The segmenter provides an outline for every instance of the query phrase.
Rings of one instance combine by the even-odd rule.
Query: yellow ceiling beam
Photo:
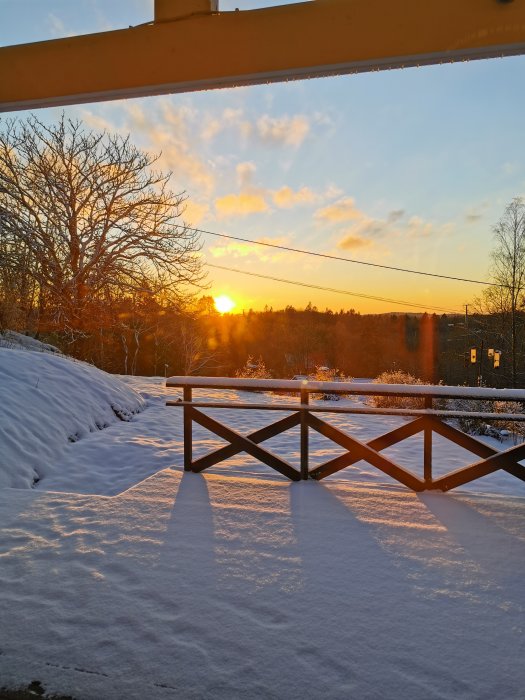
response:
[[[181,92],[409,66],[525,53],[525,0],[506,2],[495,0],[317,0],[250,11],[214,12],[214,0],[156,0],[156,22],[127,29],[0,48],[0,111],[6,111],[140,96]]]

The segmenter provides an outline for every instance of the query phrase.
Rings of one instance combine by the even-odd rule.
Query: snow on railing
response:
[[[361,460],[366,461],[413,490],[437,489],[446,491],[501,469],[525,481],[525,467],[518,462],[525,457],[525,442],[500,452],[449,424],[446,420],[461,418],[474,418],[489,421],[525,421],[525,414],[451,410],[443,406],[444,399],[464,399],[475,401],[497,401],[525,403],[525,390],[476,387],[456,387],[437,385],[399,385],[353,382],[328,382],[305,380],[249,379],[222,377],[169,377],[165,386],[183,388],[183,400],[168,401],[166,405],[184,407],[184,469],[199,472],[243,451],[248,453],[292,480],[312,478],[319,480]],[[316,413],[338,413],[376,415],[396,415],[414,418],[399,427],[366,443],[362,442],[314,415]],[[268,426],[244,436],[199,410],[200,408],[287,411],[290,415]],[[434,480],[432,473],[432,436],[434,432],[483,459]],[[375,407],[359,405],[310,405],[310,394],[343,394],[347,396],[387,396],[403,398],[417,397],[422,400],[424,408]],[[230,390],[298,395],[301,403],[260,403],[233,401],[193,401],[192,389]],[[422,479],[383,455],[381,451],[420,432],[424,435]],[[300,426],[300,471],[259,444],[296,426]],[[310,470],[308,460],[308,437],[311,428],[346,449],[346,453]],[[194,421],[227,441],[228,445],[194,461],[192,457],[192,425]]]

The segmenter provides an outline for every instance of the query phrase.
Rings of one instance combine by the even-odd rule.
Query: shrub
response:
[[[485,419],[467,416],[457,418],[458,427],[464,432],[473,435],[483,435],[495,437],[501,440],[508,435],[512,436],[514,444],[522,440],[525,435],[525,423],[509,420],[495,420],[488,424]],[[488,412],[506,414],[523,414],[523,405],[512,401],[489,401],[464,398],[452,399],[449,406],[451,410],[470,412]]]
[[[309,375],[309,380],[316,381],[328,381],[332,382],[341,381],[351,381],[352,377],[345,377],[339,370],[321,366],[317,366],[314,373]],[[318,398],[324,400],[339,400],[341,395],[342,394],[328,393],[318,393],[316,394],[311,394],[312,398]]]
[[[258,379],[271,379],[272,377],[271,373],[267,369],[261,355],[256,362],[252,356],[248,356],[247,361],[243,368],[237,370],[235,375],[237,378]]]
[[[461,397],[452,399],[449,405],[450,410],[461,411],[466,413],[475,412],[492,412],[494,409],[493,402],[489,401],[466,398]],[[464,432],[471,435],[489,435],[492,433],[491,426],[487,425],[486,421],[479,418],[467,416],[463,416],[456,419],[459,428]]]
[[[419,397],[391,396],[370,396],[368,402],[373,406],[379,408],[391,408],[414,409],[424,408],[424,399]],[[384,372],[375,378],[373,382],[379,384],[394,384],[421,385],[425,384],[422,380],[402,370],[392,370]]]
[[[525,441],[525,422],[517,421],[507,420],[494,421],[491,429],[499,431],[499,438],[501,439],[508,434],[512,437],[514,444]],[[524,410],[523,404],[510,401],[495,401],[493,408],[496,413],[517,414],[523,414]]]

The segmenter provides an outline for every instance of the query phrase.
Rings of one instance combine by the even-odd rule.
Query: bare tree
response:
[[[185,194],[174,194],[169,188],[170,173],[162,173],[153,169],[158,157],[144,153],[131,144],[129,138],[86,130],[81,122],[66,119],[64,114],[57,125],[47,126],[33,115],[25,121],[7,120],[0,134],[0,235],[4,250],[23,249],[30,257],[31,263],[27,268],[36,284],[42,313],[53,315],[54,325],[59,330],[67,328],[81,332],[87,328],[91,303],[109,290],[113,295],[140,291],[145,279],[154,281],[155,285],[180,295],[191,286],[203,281],[197,233],[180,225],[179,218]]]
[[[512,386],[516,387],[518,371],[517,357],[518,353],[518,335],[520,314],[524,304],[525,286],[525,201],[521,198],[515,198],[507,206],[503,215],[494,228],[495,247],[491,254],[492,261],[491,274],[495,286],[488,288],[482,297],[483,309],[500,318],[502,326],[502,337],[508,337],[511,365],[511,376]]]
[[[180,348],[184,368],[183,371],[185,376],[196,375],[203,371],[205,368],[216,367],[216,361],[219,354],[214,350],[210,350],[205,338],[199,333],[196,325],[187,321],[181,325],[180,332]]]

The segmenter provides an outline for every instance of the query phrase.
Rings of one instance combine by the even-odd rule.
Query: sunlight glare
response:
[[[235,303],[229,296],[225,295],[221,295],[214,298],[215,306],[218,312],[223,313],[228,313],[235,307]]]

